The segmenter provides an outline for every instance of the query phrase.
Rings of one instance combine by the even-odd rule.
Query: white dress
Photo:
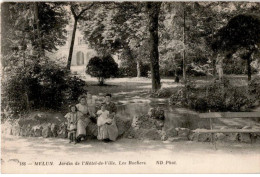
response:
[[[109,113],[110,112],[106,110],[104,111],[100,110],[96,113],[99,115],[97,122],[97,125],[100,126],[104,125],[105,124],[106,124],[109,119],[108,117]]]

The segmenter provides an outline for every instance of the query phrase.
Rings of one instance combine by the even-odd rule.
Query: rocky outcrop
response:
[[[2,133],[5,134],[19,136],[44,137],[45,138],[54,137],[63,138],[67,138],[68,134],[67,127],[67,122],[62,113],[49,113],[39,112],[35,112],[25,116],[21,119],[13,120],[8,120],[4,122],[1,126],[2,126]],[[122,136],[131,126],[131,120],[122,118],[120,117],[116,117],[116,123],[118,128],[119,134],[119,136]],[[96,137],[97,135],[97,127],[96,123],[92,122],[90,122],[86,130],[87,130],[87,136],[90,137]]]

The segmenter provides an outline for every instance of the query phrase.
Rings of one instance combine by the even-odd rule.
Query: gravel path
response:
[[[2,135],[2,155],[1,159],[2,163],[2,173],[203,173],[260,173],[260,143],[253,144],[233,143],[218,143],[216,151],[211,143],[189,142],[190,141],[177,142],[145,141],[130,139],[121,139],[112,143],[106,143],[95,140],[86,141],[80,144],[69,144],[67,139],[24,137],[19,137]],[[75,164],[79,161],[79,165]]]

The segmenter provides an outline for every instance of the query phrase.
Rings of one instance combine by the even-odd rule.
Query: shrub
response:
[[[170,103],[173,105],[179,104],[186,107],[202,112],[211,111],[247,111],[252,108],[256,100],[254,96],[248,93],[247,87],[236,87],[230,84],[229,80],[225,79],[222,85],[218,82],[211,82],[208,86],[199,88],[194,86],[193,84],[189,84],[184,88],[171,96],[170,99]]]
[[[2,82],[2,97],[3,109],[7,108],[13,112],[16,115],[25,111],[29,109],[40,109],[44,108],[49,109],[59,109],[62,105],[72,101],[76,100],[78,96],[84,92],[85,82],[75,77],[72,77],[69,71],[53,63],[49,62],[48,64],[40,63],[32,64],[25,67],[21,67],[21,66],[14,68],[9,72],[5,73],[5,76]]]
[[[169,88],[161,88],[163,89],[159,89],[158,91],[151,93],[151,97],[156,98],[168,98],[176,92],[175,90],[177,89]]]
[[[260,76],[257,76],[253,78],[249,83],[249,90],[250,94],[254,94],[259,101],[260,99]]]
[[[86,73],[89,74],[94,77],[97,77],[100,85],[102,85],[104,84],[104,80],[111,77],[115,77],[118,76],[118,65],[115,61],[111,56],[106,56],[104,57],[95,57],[91,58],[87,66],[87,68]]]

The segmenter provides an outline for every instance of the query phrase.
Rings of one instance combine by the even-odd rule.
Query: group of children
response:
[[[80,134],[79,131],[80,126],[79,122],[86,114],[86,109],[90,109],[88,111],[88,116],[95,117],[97,117],[97,124],[98,128],[106,124],[106,125],[110,125],[112,123],[113,119],[112,113],[111,115],[107,109],[106,111],[106,106],[104,102],[101,106],[101,109],[97,111],[91,110],[93,106],[94,105],[89,104],[88,106],[88,102],[85,97],[79,98],[80,104],[70,106],[70,112],[65,115],[65,117],[67,120],[68,121],[67,126],[69,142],[70,143],[74,142],[75,145],[77,143],[77,139]],[[98,131],[98,139],[100,139],[99,137],[102,137],[101,133]],[[82,109],[83,106],[84,108],[84,112],[80,109]],[[83,103],[86,102],[86,105]]]

